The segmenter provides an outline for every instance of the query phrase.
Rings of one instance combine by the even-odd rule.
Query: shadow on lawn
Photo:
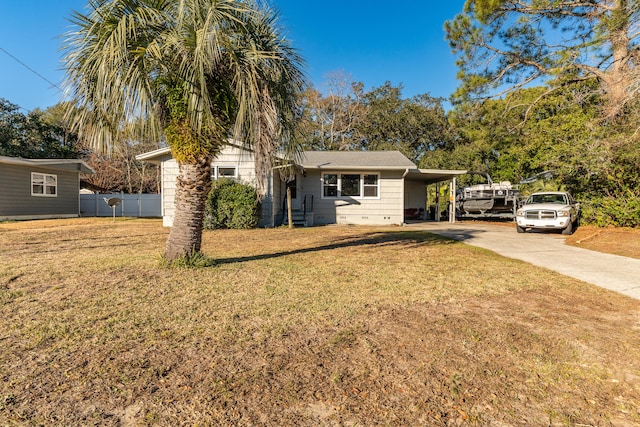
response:
[[[475,227],[475,222],[469,223],[462,223],[462,226],[442,226],[438,223],[417,223],[408,225],[416,231],[420,230],[424,232],[431,233],[451,239],[464,242],[465,241],[471,240],[482,234],[487,232],[487,230],[480,227]]]
[[[475,229],[464,229],[448,228],[446,229],[441,229],[433,232],[433,233],[448,239],[464,242],[465,241],[474,239],[478,235],[483,233],[486,231]]]
[[[448,238],[421,231],[400,231],[396,232],[383,232],[369,233],[358,236],[351,236],[335,239],[329,244],[322,245],[277,252],[238,257],[222,258],[215,258],[217,264],[227,264],[250,261],[270,259],[293,255],[352,247],[382,247],[397,246],[397,250],[414,248],[422,246],[440,246],[453,244],[457,242]]]

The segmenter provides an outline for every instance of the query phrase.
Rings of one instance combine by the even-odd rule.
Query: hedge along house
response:
[[[94,174],[94,170],[82,161],[77,159],[28,159],[0,156],[0,220],[16,220],[78,217],[80,212],[80,174]]]
[[[418,219],[426,219],[425,212],[427,201],[426,185],[446,181],[454,182],[456,177],[467,172],[460,170],[432,170],[418,169],[416,165],[398,151],[304,151],[293,161],[291,178],[288,182],[281,178],[277,165],[265,183],[266,193],[262,202],[262,218],[259,226],[279,226],[287,221],[286,189],[291,188],[293,219],[298,225],[345,224],[397,225],[405,223],[405,212],[423,212]],[[256,181],[254,159],[251,151],[234,144],[228,144],[212,163],[212,179],[227,177],[254,185]],[[138,160],[159,164],[161,168],[162,208],[163,226],[172,226],[175,209],[174,201],[176,180],[179,170],[177,162],[173,159],[169,147],[136,156]]]

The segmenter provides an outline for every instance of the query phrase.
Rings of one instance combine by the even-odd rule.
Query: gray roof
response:
[[[36,167],[60,171],[76,171],[85,174],[93,174],[96,172],[83,161],[79,159],[28,159],[17,157],[0,156],[0,163]]]
[[[304,151],[295,162],[305,169],[343,170],[348,169],[371,170],[403,170],[416,168],[416,165],[398,151]]]
[[[369,171],[398,170],[407,171],[406,179],[427,183],[432,183],[449,180],[455,177],[466,173],[467,171],[459,170],[418,169],[414,163],[398,151],[303,151],[296,159],[295,164],[304,169],[317,169],[330,171],[351,170]],[[158,162],[166,158],[170,158],[171,154],[169,147],[136,156],[138,160]]]
[[[415,169],[416,165],[398,151],[303,151],[296,159],[295,163],[305,169],[326,169],[343,170],[348,169],[371,170],[398,170]],[[145,161],[158,162],[171,157],[171,152],[170,148],[167,147],[138,155],[135,159]]]

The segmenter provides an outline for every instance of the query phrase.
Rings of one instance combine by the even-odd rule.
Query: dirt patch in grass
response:
[[[580,226],[573,235],[566,239],[567,244],[592,250],[640,259],[640,229],[622,228],[602,228],[590,226]]]
[[[215,267],[203,269],[170,269],[158,267],[167,234],[160,221],[83,219],[0,224],[0,425],[253,425],[276,426],[422,425],[426,426],[475,425],[586,425],[627,426],[640,424],[640,302],[513,260],[426,233],[397,228],[345,227],[205,232],[204,251],[218,261]]]

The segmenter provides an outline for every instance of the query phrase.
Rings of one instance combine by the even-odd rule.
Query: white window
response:
[[[53,197],[57,197],[57,175],[31,172],[31,196]]]
[[[322,194],[323,198],[339,198],[343,197],[362,198],[379,198],[379,175],[370,173],[346,173],[342,174],[334,173],[326,173],[322,175]]]
[[[229,178],[233,179],[238,178],[238,171],[237,166],[213,166],[213,179],[225,178]]]
[[[378,188],[378,182],[379,182],[377,174],[364,174],[363,177],[363,197],[370,197],[377,198],[379,193]]]
[[[323,198],[329,198],[338,197],[338,174],[323,174]]]

